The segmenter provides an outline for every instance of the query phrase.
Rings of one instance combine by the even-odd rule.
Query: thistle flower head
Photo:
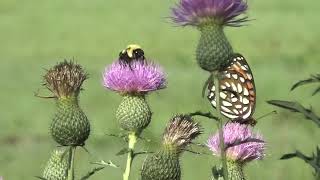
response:
[[[46,71],[48,72],[44,75],[44,86],[46,86],[55,96],[59,98],[61,97],[65,97],[73,95],[78,95],[81,89],[81,86],[84,81],[88,78],[88,74],[84,72],[84,71],[80,65],[75,63],[71,61],[65,61],[59,63],[52,68]]]
[[[173,145],[179,148],[180,149],[186,146],[191,143],[193,139],[194,139],[199,135],[201,134],[201,129],[199,124],[194,122],[192,118],[190,116],[184,115],[177,115],[172,118],[167,125],[163,137],[163,143],[166,144]]]
[[[223,132],[227,159],[238,162],[244,163],[252,161],[252,160],[261,159],[264,157],[265,143],[263,140],[261,135],[253,133],[250,127],[246,125],[237,123],[227,123],[224,127]],[[213,153],[213,154],[220,157],[220,148],[219,133],[217,133],[208,139],[207,145]]]
[[[166,81],[165,74],[160,66],[146,60],[144,61],[139,61],[133,60],[128,64],[124,64],[118,61],[115,62],[106,68],[103,74],[103,86],[111,90],[116,91],[122,94],[145,94],[151,91],[162,89],[166,87]]]
[[[246,21],[248,17],[239,18],[235,18],[246,11],[248,7],[246,2],[243,0],[180,0],[176,7],[172,8],[172,13],[171,18],[173,22],[179,25],[184,26],[188,25],[197,26],[207,23],[214,23],[219,25],[234,26],[240,26],[242,22]]]

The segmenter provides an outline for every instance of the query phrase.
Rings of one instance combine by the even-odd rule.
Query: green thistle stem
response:
[[[129,139],[128,146],[129,151],[128,153],[126,167],[125,172],[123,174],[123,180],[129,180],[129,179],[131,168],[132,163],[134,155],[134,147],[137,141],[137,137],[135,132],[131,132],[130,134],[129,132],[128,139]]]
[[[245,180],[245,177],[243,171],[243,164],[233,161],[228,160],[227,162],[228,166],[228,172],[229,180]]]
[[[221,109],[220,92],[220,88],[219,73],[220,72],[216,71],[213,73],[215,88],[216,100],[216,104],[217,116],[219,120],[218,123],[220,146],[221,157],[223,169],[224,180],[228,180],[228,168],[227,164],[225,148],[224,144],[223,125],[223,118],[221,114]]]
[[[71,146],[69,150],[69,163],[68,176],[67,180],[73,180],[75,179],[74,174],[74,158],[75,156],[76,146]]]
[[[43,178],[47,179],[48,180],[66,180],[67,178],[69,166],[68,161],[68,159],[64,156],[65,150],[60,150],[54,150],[50,158],[47,163],[43,173]]]

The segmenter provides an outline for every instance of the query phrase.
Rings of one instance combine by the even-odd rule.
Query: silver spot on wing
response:
[[[232,74],[232,76],[234,79],[238,79],[238,75],[236,74]]]
[[[245,104],[249,104],[249,100],[247,98],[243,98],[243,101],[241,101]]]
[[[248,89],[244,87],[243,89],[244,91],[244,95],[247,96],[249,95]]]
[[[222,105],[225,106],[229,106],[229,107],[233,105],[229,102],[227,101],[222,101]]]
[[[237,84],[238,88],[238,93],[242,93],[242,87],[240,83]]]

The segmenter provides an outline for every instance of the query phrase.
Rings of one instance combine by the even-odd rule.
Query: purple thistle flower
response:
[[[160,66],[154,63],[146,61],[130,61],[130,65],[121,63],[122,62],[117,61],[110,65],[111,66],[106,67],[105,71],[103,75],[103,85],[107,88],[111,90],[126,94],[145,94],[149,92],[161,89],[166,88],[166,81],[165,74]]]
[[[179,25],[183,26],[190,25],[194,26],[198,26],[204,23],[216,23],[220,25],[233,26],[241,26],[241,23],[247,21],[247,17],[240,18],[236,19],[236,17],[245,12],[248,7],[246,1],[242,0],[180,0],[176,7],[172,8],[172,14],[171,18],[173,22]]]
[[[238,162],[244,163],[252,161],[252,160],[261,159],[265,156],[264,152],[265,148],[265,143],[262,138],[261,134],[254,134],[251,128],[247,125],[236,123],[226,123],[223,130],[224,134],[224,139],[227,159],[232,160]],[[220,156],[220,148],[219,133],[217,133],[208,139],[207,145],[214,155]]]

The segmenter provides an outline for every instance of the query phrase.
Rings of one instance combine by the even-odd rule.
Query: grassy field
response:
[[[212,109],[207,100],[200,97],[203,82],[209,75],[199,69],[195,61],[194,53],[199,34],[195,28],[178,28],[168,22],[169,7],[175,3],[173,0],[135,0],[131,1],[107,0],[71,0],[67,1],[59,0],[50,1],[46,0],[0,0],[0,79],[1,85],[0,102],[0,176],[7,180],[35,179],[34,175],[40,175],[52,149],[56,146],[48,133],[48,129],[54,109],[54,101],[34,97],[33,93],[40,88],[40,92],[47,93],[41,86],[42,76],[47,68],[64,59],[75,59],[84,66],[90,75],[90,79],[84,84],[85,91],[81,94],[81,105],[91,121],[92,133],[87,143],[90,154],[80,149],[77,154],[77,174],[82,175],[90,168],[89,161],[110,160],[123,167],[126,156],[114,156],[126,144],[121,140],[103,135],[107,133],[119,133],[114,113],[121,99],[119,95],[104,89],[101,85],[101,75],[105,66],[117,58],[119,51],[132,42],[141,44],[146,52],[146,56],[162,64],[168,75],[168,88],[147,96],[154,114],[152,124],[142,135],[156,143],[139,142],[139,150],[154,150],[166,123],[173,114],[199,110],[208,111]],[[258,117],[275,109],[264,101],[272,99],[285,99],[299,101],[308,106],[312,105],[315,111],[320,114],[320,95],[311,97],[311,89],[301,88],[293,92],[288,91],[292,84],[299,80],[319,71],[320,13],[318,9],[320,2],[312,0],[267,0],[249,0],[249,17],[253,19],[248,26],[240,28],[227,28],[226,32],[236,51],[240,52],[246,56],[254,74],[257,88],[257,109],[254,116]],[[265,160],[253,163],[247,166],[246,171],[249,179],[270,180],[291,180],[312,179],[312,170],[300,160],[278,161],[280,155],[297,149],[310,154],[319,143],[320,131],[310,122],[305,120],[299,115],[280,110],[278,114],[261,119],[255,129],[263,134],[268,143]],[[210,169],[217,160],[212,156],[186,153],[182,156],[183,180],[209,179]],[[122,178],[121,169],[106,168],[93,177],[93,180],[104,179],[117,180]],[[206,131],[197,141],[204,142],[216,129],[215,123],[200,117],[199,119]],[[131,179],[138,179],[141,165],[144,157],[136,158]]]

